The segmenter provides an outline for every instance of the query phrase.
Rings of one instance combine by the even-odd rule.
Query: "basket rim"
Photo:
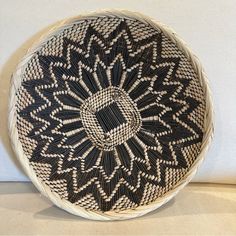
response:
[[[140,13],[124,10],[118,10],[111,9],[107,10],[102,10],[67,18],[57,23],[46,33],[41,36],[28,50],[26,54],[19,63],[15,72],[12,76],[11,80],[10,99],[9,97],[8,126],[9,134],[12,146],[15,153],[24,170],[30,179],[39,191],[56,205],[61,208],[75,215],[81,216],[88,219],[97,220],[123,220],[141,216],[156,209],[174,197],[185,185],[189,183],[196,173],[198,168],[204,159],[204,158],[212,140],[214,131],[214,123],[213,118],[214,114],[213,109],[213,105],[211,91],[209,87],[208,80],[200,61],[182,39],[169,27],[147,16]],[[36,51],[44,45],[54,34],[58,34],[63,30],[77,22],[98,17],[108,17],[106,16],[138,20],[150,25],[156,29],[160,29],[164,35],[165,35],[176,44],[179,49],[181,50],[191,63],[194,70],[198,77],[204,93],[206,106],[204,121],[204,133],[200,153],[188,171],[180,181],[170,191],[166,192],[163,196],[158,198],[154,201],[146,205],[139,206],[134,209],[123,210],[118,212],[114,211],[108,211],[104,212],[87,210],[82,207],[75,205],[64,199],[61,199],[57,193],[51,191],[50,187],[41,181],[36,175],[33,169],[30,165],[28,159],[24,153],[22,145],[19,139],[16,121],[16,92],[21,85],[21,76],[24,69],[28,62]]]

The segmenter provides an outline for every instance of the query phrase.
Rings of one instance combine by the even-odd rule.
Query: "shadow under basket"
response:
[[[213,131],[211,98],[207,80],[199,61],[182,40],[170,29],[164,25],[138,13],[123,11],[104,11],[79,16],[61,21],[46,34],[36,42],[19,64],[12,78],[9,117],[9,130],[13,148],[25,171],[39,191],[61,208],[76,215],[95,220],[120,220],[140,216],[157,208],[169,200],[191,180],[204,157],[212,137]]]

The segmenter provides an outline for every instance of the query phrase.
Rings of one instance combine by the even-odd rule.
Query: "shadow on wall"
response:
[[[45,28],[34,35],[24,43],[12,54],[6,62],[1,69],[0,76],[0,92],[1,96],[0,103],[0,139],[9,157],[20,171],[21,173],[25,173],[24,172],[21,166],[13,152],[8,134],[8,104],[10,87],[10,83],[11,77],[15,70],[19,62],[24,56],[27,52],[30,47],[44,34],[50,29],[59,23],[57,22]]]

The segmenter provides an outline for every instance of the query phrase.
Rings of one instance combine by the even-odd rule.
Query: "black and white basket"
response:
[[[35,44],[20,63],[12,79],[12,84],[9,115],[9,130],[13,147],[24,169],[37,188],[55,204],[71,213],[95,220],[119,220],[140,216],[157,208],[169,200],[190,181],[203,159],[213,134],[212,103],[207,81],[200,62],[174,32],[164,25],[138,13],[123,11],[103,11],[62,21]]]

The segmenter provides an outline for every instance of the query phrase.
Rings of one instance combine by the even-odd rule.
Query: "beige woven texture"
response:
[[[84,15],[64,20],[59,23],[48,32],[48,34],[39,39],[32,48],[29,49],[26,55],[19,64],[16,71],[12,77],[12,82],[9,106],[9,133],[13,148],[18,158],[26,173],[34,184],[42,194],[49,198],[55,205],[73,214],[94,220],[122,220],[141,216],[160,207],[172,198],[192,179],[205,156],[211,142],[213,134],[213,117],[212,98],[207,79],[202,66],[199,60],[188,47],[183,40],[179,38],[173,30],[161,23],[139,13],[131,12],[123,10],[122,11],[110,10],[106,10]],[[170,191],[160,198],[150,204],[138,207],[134,209],[125,210],[118,212],[110,211],[102,212],[87,210],[81,207],[74,205],[68,201],[62,199],[55,193],[50,190],[50,188],[38,179],[33,169],[29,164],[28,160],[24,153],[19,137],[16,124],[16,92],[21,85],[21,77],[24,67],[31,58],[32,54],[37,50],[54,34],[59,33],[64,29],[70,26],[75,21],[94,18],[99,16],[115,16],[135,19],[150,25],[154,28],[159,29],[171,40],[173,41],[191,63],[194,70],[199,79],[199,80],[204,92],[206,105],[205,116],[204,133],[200,153],[189,171],[179,183]]]

